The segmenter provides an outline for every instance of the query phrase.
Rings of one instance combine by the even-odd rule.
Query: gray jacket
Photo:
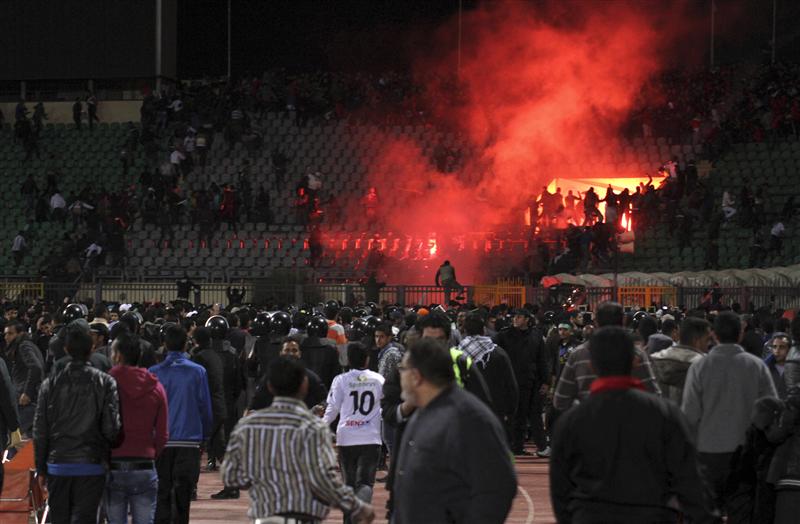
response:
[[[650,356],[652,367],[663,396],[681,406],[684,387],[689,367],[695,361],[705,355],[690,347],[677,344],[655,353]]]
[[[721,344],[714,347],[707,356],[692,363],[688,372],[683,395],[682,410],[686,415],[699,452],[712,453],[726,453],[735,451],[738,446],[744,444],[746,431],[750,424],[751,414],[756,400],[762,397],[777,397],[776,391],[769,372],[763,361],[747,352],[738,344]]]

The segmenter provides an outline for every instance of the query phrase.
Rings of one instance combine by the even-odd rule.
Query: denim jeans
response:
[[[106,492],[106,510],[109,524],[126,524],[128,520],[129,507],[133,524],[152,524],[155,516],[158,488],[158,477],[155,469],[122,471],[113,470],[108,473]]]

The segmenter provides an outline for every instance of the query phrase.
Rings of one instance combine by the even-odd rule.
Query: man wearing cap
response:
[[[546,394],[548,389],[548,373],[547,358],[542,337],[539,331],[531,326],[532,316],[528,310],[521,308],[514,310],[513,325],[501,330],[495,338],[494,342],[505,350],[511,361],[519,389],[519,399],[513,426],[512,450],[517,456],[526,454],[523,448],[528,426],[528,417],[531,411],[535,411],[530,422],[533,427],[533,439],[539,451],[543,451],[548,447],[541,416],[542,408],[542,396]]]
[[[111,355],[110,348],[108,344],[109,336],[109,329],[105,323],[93,322],[89,326],[93,344],[92,352],[106,357],[110,359]],[[96,316],[94,320],[98,320]]]

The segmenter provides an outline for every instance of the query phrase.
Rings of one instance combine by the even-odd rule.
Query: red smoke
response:
[[[523,2],[488,2],[482,9],[464,14],[459,90],[454,87],[456,64],[453,23],[442,29],[441,44],[451,51],[430,56],[431,50],[420,49],[414,72],[415,80],[425,86],[425,99],[440,125],[461,135],[464,145],[452,173],[439,172],[429,146],[445,145],[434,140],[398,138],[397,134],[386,134],[375,160],[367,163],[369,185],[377,187],[383,202],[379,209],[381,230],[418,239],[437,239],[437,249],[430,261],[388,268],[389,281],[431,283],[435,269],[444,259],[451,259],[462,283],[475,283],[483,278],[483,241],[477,251],[472,249],[478,232],[499,232],[522,228],[524,208],[552,178],[620,176],[603,168],[612,164],[600,152],[618,146],[619,128],[628,115],[644,83],[660,69],[666,40],[664,13],[652,10],[657,4],[582,1],[545,9]]]

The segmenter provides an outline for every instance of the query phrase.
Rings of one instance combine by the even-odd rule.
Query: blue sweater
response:
[[[155,375],[163,386],[167,394],[169,419],[168,423],[169,435],[168,447],[178,447],[182,446],[193,447],[210,437],[212,426],[212,416],[210,395],[207,375],[204,368],[190,360],[188,354],[181,352],[169,352],[165,360],[149,369]]]

